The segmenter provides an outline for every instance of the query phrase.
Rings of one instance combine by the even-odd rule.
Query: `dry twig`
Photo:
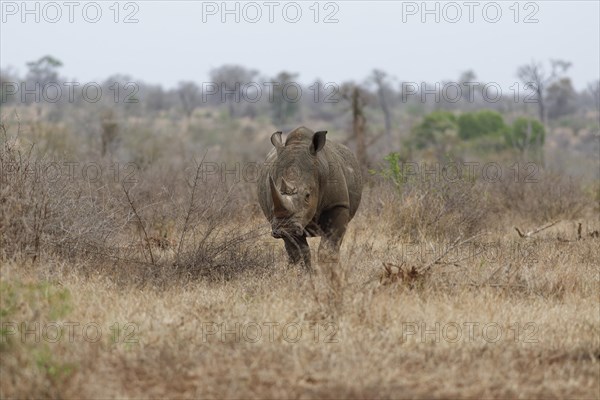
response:
[[[151,242],[149,238],[143,222],[137,211],[137,210],[128,192],[122,184],[122,186],[129,204],[133,211],[138,221],[140,227],[144,235],[145,239],[146,246],[149,252],[152,265],[155,265],[155,261],[153,256],[152,249],[150,244]]]
[[[181,249],[184,241],[185,235],[188,229],[191,216],[194,209],[194,205],[195,197],[200,171],[203,165],[204,160],[207,154],[206,151],[203,157],[197,167],[190,197],[190,201],[186,215],[183,228],[181,234],[177,248],[175,265],[179,265],[180,255]]]
[[[543,226],[526,233],[521,232],[518,227],[514,227],[514,228],[517,232],[521,238],[527,238],[529,237],[553,226],[559,222],[559,220],[558,220],[551,222]]]

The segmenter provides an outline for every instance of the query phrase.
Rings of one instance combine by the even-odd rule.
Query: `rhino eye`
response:
[[[305,194],[305,199],[307,202],[310,198],[310,193],[308,192],[306,193]]]

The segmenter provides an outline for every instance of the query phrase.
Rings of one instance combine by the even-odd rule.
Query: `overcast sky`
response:
[[[182,80],[205,82],[211,69],[230,62],[259,70],[264,76],[273,76],[282,70],[299,73],[299,82],[308,83],[319,77],[326,82],[361,81],[375,68],[382,69],[401,80],[418,82],[427,81],[456,80],[462,71],[472,68],[480,80],[497,82],[507,88],[517,81],[515,74],[517,67],[532,60],[547,62],[550,58],[566,59],[574,64],[569,73],[576,88],[581,89],[600,76],[600,7],[598,1],[564,1],[508,2],[426,2],[431,14],[424,14],[422,2],[360,1],[310,2],[228,2],[226,7],[234,11],[230,14],[223,14],[222,2],[178,1],[152,1],[120,2],[116,8],[113,1],[93,3],[77,2],[73,8],[60,1],[47,6],[45,2],[27,2],[28,14],[23,10],[21,1],[2,1],[2,21],[0,31],[0,64],[2,68],[12,67],[22,74],[26,71],[25,63],[49,53],[63,62],[62,75],[81,82],[100,81],[113,74],[128,74],[140,80],[172,87]],[[128,17],[133,23],[123,22]]]

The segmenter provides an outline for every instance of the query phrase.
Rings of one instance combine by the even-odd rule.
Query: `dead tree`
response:
[[[104,112],[101,118],[101,155],[104,157],[109,150],[111,150],[112,146],[116,139],[118,134],[118,124],[116,118],[112,109],[108,109],[108,110]]]
[[[350,102],[350,109],[352,113],[353,140],[354,140],[356,147],[356,155],[359,163],[362,169],[366,171],[368,164],[366,134],[366,119],[363,111],[365,106],[368,101],[368,96],[365,90],[364,90],[357,85],[350,83],[342,86],[342,98]]]
[[[570,68],[571,63],[560,60],[550,60],[551,72],[548,74],[544,69],[541,63],[532,62],[529,64],[518,67],[517,75],[525,85],[525,89],[530,89],[534,91],[535,95],[535,101],[537,102],[540,122],[545,125],[546,123],[546,106],[545,99],[547,87],[562,77],[565,72]]]
[[[386,143],[387,147],[391,148],[392,144],[391,133],[391,113],[389,105],[389,100],[388,96],[389,88],[385,81],[386,79],[386,73],[380,70],[374,69],[372,79],[376,86],[378,99],[381,108],[384,115],[384,119]]]

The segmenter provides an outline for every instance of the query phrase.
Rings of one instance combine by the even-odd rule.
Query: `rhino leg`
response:
[[[335,263],[339,262],[339,251],[350,217],[349,210],[344,207],[336,207],[323,213],[319,220],[319,224],[322,230],[322,236],[319,247],[318,254],[319,262],[324,263]]]
[[[290,264],[297,264],[303,261],[305,268],[311,270],[311,258],[310,249],[306,237],[302,237],[288,238],[284,238],[285,246],[289,259]]]

